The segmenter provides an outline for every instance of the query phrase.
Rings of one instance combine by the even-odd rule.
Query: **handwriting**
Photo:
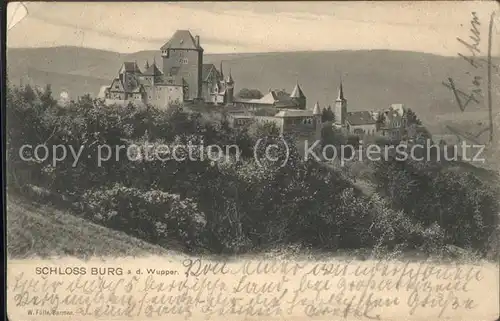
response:
[[[481,25],[479,18],[476,12],[472,12],[472,18],[470,24],[471,25],[469,39],[468,41],[457,36],[457,41],[461,43],[469,52],[468,56],[458,52],[458,56],[462,58],[477,71],[480,68],[484,68],[484,62],[487,66],[487,101],[489,116],[489,127],[485,129],[481,129],[480,133],[476,137],[478,137],[486,131],[489,131],[489,138],[490,144],[493,140],[493,133],[494,131],[493,124],[491,84],[492,72],[493,66],[498,73],[499,67],[493,65],[491,57],[492,37],[492,26],[495,13],[491,13],[488,36],[488,46],[486,58],[477,56],[481,54],[479,46],[481,42],[481,34],[479,28]],[[479,97],[484,97],[483,92],[481,88],[482,84],[482,76],[474,75],[471,81],[473,89],[468,93],[461,89],[459,89],[452,78],[448,78],[446,82],[441,82],[444,86],[451,90],[458,105],[459,109],[463,112],[471,102],[478,104],[480,103]],[[466,135],[458,134],[455,130],[455,134],[470,140]],[[471,75],[470,71],[465,74]]]
[[[129,277],[115,275],[111,276],[72,275],[61,278],[56,275],[28,276],[24,271],[12,277],[8,293],[15,307],[51,311],[60,310],[71,311],[74,315],[91,316],[101,318],[166,317],[175,315],[188,319],[218,319],[222,316],[275,318],[291,316],[305,316],[313,318],[343,318],[352,317],[370,320],[377,320],[383,318],[382,314],[391,315],[391,311],[405,311],[403,316],[416,315],[430,309],[438,317],[448,317],[472,310],[480,306],[479,299],[471,295],[471,290],[483,280],[482,269],[476,266],[438,265],[423,262],[419,263],[333,261],[313,263],[272,260],[264,261],[245,260],[241,263],[218,263],[189,259],[182,263],[186,273],[173,276],[140,273]]]

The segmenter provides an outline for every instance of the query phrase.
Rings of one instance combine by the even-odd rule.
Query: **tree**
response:
[[[422,123],[420,119],[417,116],[413,110],[409,108],[409,109],[406,110],[406,114],[408,125],[422,125]]]
[[[385,117],[383,113],[382,112],[377,115],[376,123],[377,129],[381,128],[385,123]]]
[[[263,97],[263,94],[257,89],[252,89],[244,88],[240,90],[238,94],[238,97],[246,99],[259,99]]]

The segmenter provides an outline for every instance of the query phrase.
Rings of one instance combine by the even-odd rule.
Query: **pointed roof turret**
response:
[[[149,62],[147,59],[145,65],[145,70],[148,70],[150,66],[149,63]]]
[[[343,90],[342,79],[340,76],[340,83],[338,93],[337,101],[341,101],[345,100]]]
[[[234,82],[234,81],[232,77],[231,70],[231,69],[230,67],[228,78],[227,76],[227,81],[225,81],[229,84],[235,83]]]
[[[220,71],[221,79],[224,79],[223,69],[222,60],[220,63]]]
[[[290,94],[290,98],[305,98],[305,96],[302,90],[297,82],[293,90],[291,96]]]
[[[313,109],[313,115],[321,115],[321,110],[319,106],[319,104],[320,103],[316,102]]]

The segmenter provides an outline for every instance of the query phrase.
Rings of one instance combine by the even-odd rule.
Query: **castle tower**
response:
[[[346,122],[347,112],[347,101],[344,97],[342,81],[341,79],[338,94],[338,96],[335,102],[335,124],[339,126],[344,126]]]
[[[299,109],[305,109],[306,107],[306,98],[302,90],[297,82],[290,96],[291,99]]]
[[[193,37],[188,30],[177,30],[169,41],[165,45],[161,47],[161,51],[163,62],[163,74],[166,76],[173,76],[177,84],[183,84],[186,91],[185,94],[186,100],[194,101],[192,100],[202,99],[202,79],[203,49],[200,45],[200,40],[199,36]]]
[[[230,68],[229,73],[229,74],[226,81],[226,102],[227,104],[231,104],[233,103],[234,95],[234,81],[232,77],[231,70]],[[221,67],[221,74],[222,72],[222,65]]]

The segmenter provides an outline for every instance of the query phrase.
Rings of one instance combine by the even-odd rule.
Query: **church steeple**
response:
[[[145,70],[148,70],[149,68],[149,62],[147,59],[145,65]]]
[[[335,102],[335,123],[340,126],[344,126],[346,125],[347,113],[347,101],[344,96],[342,79],[340,76],[340,82],[338,90],[338,96]]]
[[[220,74],[222,81],[224,78],[223,67],[222,60],[220,63]]]
[[[228,78],[227,76],[227,78],[226,83],[229,84],[233,84],[234,82],[233,77],[232,79],[231,69],[230,67]]]
[[[345,100],[343,90],[342,78],[340,76],[340,85],[339,85],[337,101],[343,101]]]

